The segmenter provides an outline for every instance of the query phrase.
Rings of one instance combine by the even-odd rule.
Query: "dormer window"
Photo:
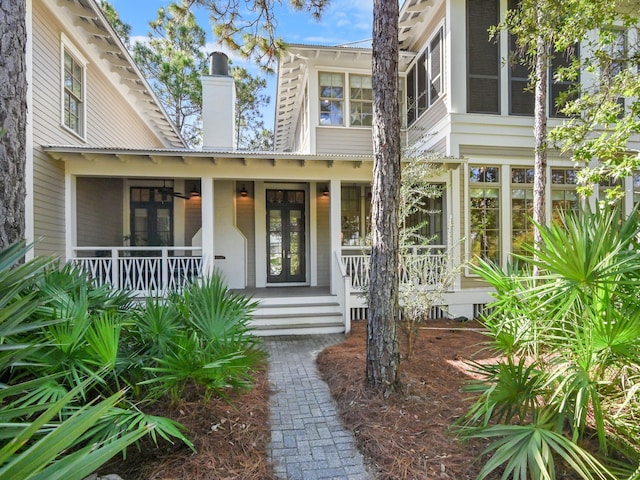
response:
[[[332,73],[320,72],[319,77],[320,107],[320,125],[344,125],[344,74],[336,73]]]

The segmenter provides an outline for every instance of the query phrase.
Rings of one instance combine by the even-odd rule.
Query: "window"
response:
[[[528,66],[522,64],[523,55],[514,35],[509,35],[509,85],[510,115],[534,115],[535,99],[533,88],[530,84],[531,77]],[[579,54],[579,47],[577,43],[563,52],[552,52],[551,64],[548,73],[548,117],[560,117],[564,116],[560,111],[567,99],[563,97],[572,90],[575,85],[579,83],[579,78],[570,80],[566,79],[561,80],[557,79],[559,73],[570,66]],[[508,6],[510,10],[519,8],[520,0],[509,0]]]
[[[499,263],[500,259],[500,203],[499,199],[500,191],[499,167],[487,166],[469,166],[469,193],[470,243],[471,263],[475,264],[477,257]]]
[[[341,213],[342,223],[341,227],[342,245],[347,246],[362,246],[370,229],[371,207],[371,185],[343,185],[341,188]]]
[[[416,235],[423,240],[428,240],[429,245],[444,245],[446,241],[445,236],[445,220],[446,216],[444,210],[444,184],[432,184],[433,189],[440,192],[439,196],[435,197],[426,197],[421,200],[419,206],[419,210],[408,216],[405,221],[405,227],[411,229],[411,233]]]
[[[64,68],[63,77],[63,124],[68,128],[80,136],[84,136],[84,68],[65,47],[63,55]]]
[[[330,73],[320,72],[319,77],[320,107],[320,125],[344,125],[344,75],[339,73]]]
[[[131,246],[167,246],[173,244],[173,189],[168,187],[131,187],[130,192],[131,226]]]
[[[559,220],[559,213],[578,209],[578,204],[579,198],[576,190],[577,178],[577,170],[573,169],[557,169],[555,168],[551,170],[551,198],[552,216],[554,221]]]
[[[407,78],[407,123],[410,125],[418,119],[441,95],[443,91],[442,68],[442,29],[440,29],[433,38],[427,48],[410,69]]]
[[[565,52],[555,54],[551,62],[551,71],[549,77],[549,95],[550,99],[549,114],[550,117],[566,117],[561,111],[565,104],[572,98],[570,94],[575,93],[575,88],[580,82],[579,76],[574,79],[557,79],[559,72],[563,69],[570,67],[573,62],[579,57],[579,44],[576,44]]]
[[[639,204],[640,202],[640,173],[637,172],[633,174],[633,200],[634,206]]]
[[[613,29],[606,31],[607,49],[602,57],[602,62],[601,73],[603,86],[607,87],[611,87],[614,77],[621,73],[626,68],[627,50],[627,31],[620,29]],[[619,118],[623,116],[625,105],[625,101],[624,97],[618,97],[617,102],[621,108],[618,116]]]
[[[511,168],[511,213],[512,245],[511,252],[518,254],[525,254],[524,245],[533,245],[533,226],[531,220],[533,213],[533,194],[534,172],[534,168]]]
[[[488,28],[499,24],[499,0],[467,0],[466,5],[467,59],[467,112],[472,113],[482,113],[499,114],[499,83],[500,57],[499,46],[496,39],[489,39]]]
[[[429,105],[432,105],[439,97],[443,90],[442,71],[442,31],[441,29],[431,42],[429,50],[430,51],[429,72],[430,89],[429,92]]]
[[[371,76],[353,75],[349,75],[350,93],[350,126],[371,126],[373,113],[372,106],[372,80]]]

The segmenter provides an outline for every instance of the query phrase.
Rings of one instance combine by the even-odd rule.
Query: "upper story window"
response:
[[[320,114],[320,125],[344,125],[344,74],[338,73],[332,73],[320,72],[319,78]]]
[[[349,99],[350,103],[350,126],[371,126],[373,114],[372,97],[372,80],[371,76],[355,75],[349,75],[350,93]]]
[[[443,83],[442,74],[443,70],[442,39],[443,32],[441,28],[430,41],[426,49],[418,58],[418,59],[408,72],[407,79],[407,122],[409,126],[418,119],[441,95],[443,91]]]
[[[320,125],[333,126],[359,126],[368,127],[372,126],[373,108],[372,76],[368,75],[338,73],[330,72],[319,72],[319,81]],[[345,95],[345,86],[348,86],[348,91]]]
[[[65,50],[64,55],[64,125],[80,135],[82,135],[83,123],[84,83],[84,74],[82,66]]]
[[[494,39],[490,39],[488,31],[489,27],[497,25],[499,21],[499,0],[467,0],[466,7],[467,57],[467,112],[473,113],[499,114],[500,86],[499,76],[500,68],[500,54],[498,42]]]
[[[62,39],[62,63],[61,68],[62,72],[61,111],[61,121],[62,125],[77,135],[84,138],[85,134],[86,120],[86,61],[77,49],[76,49],[63,34]]]
[[[533,115],[535,106],[534,92],[531,83],[530,67],[522,64],[523,55],[514,35],[509,35],[509,113],[513,115]],[[561,109],[566,100],[565,95],[579,82],[579,78],[569,80],[565,79],[561,80],[557,79],[561,70],[569,67],[579,54],[579,45],[575,45],[563,52],[553,52],[548,72],[548,116],[553,117],[563,116]],[[509,0],[507,7],[511,10],[519,8],[521,0]]]

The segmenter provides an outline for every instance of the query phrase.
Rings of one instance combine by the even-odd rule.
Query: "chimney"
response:
[[[210,61],[209,75],[201,77],[202,87],[202,127],[203,149],[230,151],[234,149],[235,133],[235,87],[233,78],[229,74],[228,56],[221,52],[214,52],[209,55]]]

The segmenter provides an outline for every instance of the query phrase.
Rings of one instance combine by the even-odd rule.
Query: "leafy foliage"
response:
[[[553,462],[547,459],[551,454],[562,457],[582,478],[611,478],[616,471],[616,478],[626,478],[639,467],[640,453],[637,443],[638,430],[630,426],[640,413],[637,396],[640,370],[640,300],[637,295],[640,284],[639,218],[637,212],[622,221],[616,209],[591,211],[586,209],[564,215],[559,224],[540,228],[544,240],[536,260],[519,255],[523,269],[503,272],[495,265],[482,261],[476,271],[496,290],[492,311],[484,320],[491,339],[490,346],[505,356],[497,365],[476,365],[483,380],[469,384],[468,390],[480,396],[464,419],[473,436],[487,436],[499,438],[489,447],[494,453],[487,472],[506,462],[508,476],[523,479],[527,470],[536,478],[554,478]],[[598,439],[599,455],[610,460],[606,468],[583,451],[584,441],[593,436]],[[533,278],[530,274],[533,265],[539,268],[540,276]]]
[[[431,211],[428,204],[429,199],[440,198],[443,193],[441,186],[434,183],[433,179],[442,174],[444,169],[432,155],[426,155],[420,152],[405,151],[405,158],[407,162],[402,171],[400,194],[401,198],[399,216],[400,220],[399,241],[400,249],[399,266],[400,270],[399,299],[402,315],[400,325],[406,335],[407,341],[407,359],[411,358],[418,328],[422,321],[429,317],[432,307],[436,305],[450,288],[460,268],[454,266],[449,254],[441,249],[431,249],[434,239],[424,234],[429,218],[433,218],[432,214],[442,214],[442,212]]]
[[[196,146],[200,141],[200,121],[202,101],[202,88],[200,77],[208,72],[207,59],[204,49],[206,42],[206,33],[198,24],[194,14],[174,2],[158,10],[156,19],[149,23],[151,29],[146,42],[137,42],[134,46],[134,57],[145,77],[149,80],[160,100],[189,146]]]
[[[271,98],[262,92],[266,87],[266,79],[261,77],[253,76],[243,67],[232,67],[231,74],[234,79],[236,88],[235,120],[236,126],[236,148],[241,149],[268,150],[272,149],[272,142],[267,142],[272,136],[272,132],[264,128],[261,109],[269,104]]]
[[[601,22],[598,34],[587,42],[584,49],[591,53],[583,58],[577,68],[589,73],[591,79],[583,85],[578,95],[567,103],[563,111],[570,118],[550,132],[550,136],[565,152],[569,152],[576,163],[582,167],[578,178],[584,194],[590,194],[597,183],[608,178],[616,180],[632,174],[640,166],[638,151],[631,148],[634,136],[640,133],[640,79],[636,73],[640,62],[640,49],[635,34],[629,35],[639,23],[638,11],[630,11],[625,15],[619,15],[625,2],[609,2],[609,16],[605,22]],[[612,189],[607,192],[611,199],[622,195],[620,189]],[[598,161],[594,167],[593,159]]]
[[[156,305],[149,311],[163,314],[164,326],[162,338],[155,333],[160,329],[151,330],[147,326],[149,322],[142,322],[135,333],[136,341],[142,349],[148,342],[149,332],[161,339],[162,350],[157,350],[152,357],[146,359],[144,369],[149,377],[141,384],[153,386],[152,393],[159,395],[169,391],[173,399],[178,399],[185,385],[190,381],[204,386],[209,394],[223,394],[226,388],[247,388],[251,386],[251,372],[262,364],[264,356],[255,337],[250,335],[248,323],[257,304],[247,297],[229,291],[219,274],[189,285],[182,293],[171,295],[164,307]]]
[[[168,301],[157,299],[134,309],[129,293],[115,291],[105,286],[98,287],[79,269],[69,265],[59,268],[50,260],[41,258],[19,265],[26,250],[22,244],[0,252],[0,371],[4,382],[0,387],[0,475],[4,478],[83,478],[94,469],[143,435],[172,442],[178,440],[193,448],[181,425],[169,419],[150,415],[144,411],[151,402],[169,392],[177,401],[186,383],[193,382],[205,385],[209,392],[224,395],[225,389],[251,386],[251,371],[262,363],[263,354],[248,329],[248,320],[256,304],[249,299],[229,291],[220,277],[216,276],[188,286],[183,293],[175,292]],[[134,399],[124,395],[125,387],[132,387]]]

